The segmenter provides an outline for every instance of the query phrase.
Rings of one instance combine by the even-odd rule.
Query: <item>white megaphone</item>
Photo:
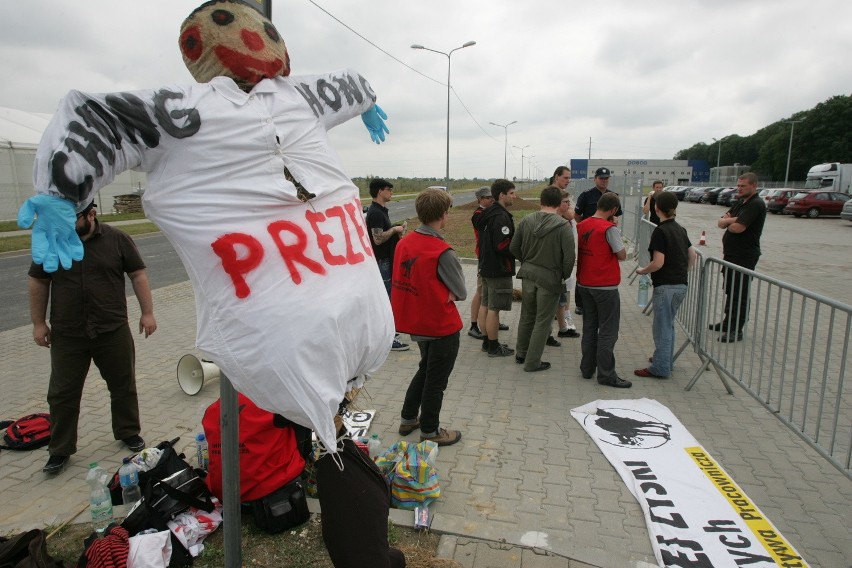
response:
[[[177,377],[178,383],[183,392],[189,395],[196,395],[202,388],[205,382],[219,378],[220,374],[220,370],[218,366],[211,361],[201,360],[190,354],[182,356],[177,366]]]

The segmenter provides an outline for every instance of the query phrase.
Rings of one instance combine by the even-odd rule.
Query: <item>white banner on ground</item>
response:
[[[698,443],[668,408],[653,399],[634,400],[599,400],[574,409],[570,412],[591,437],[619,474],[643,510],[657,561],[662,566],[706,568],[736,566],[760,568],[771,566],[806,567],[807,563],[715,460]]]

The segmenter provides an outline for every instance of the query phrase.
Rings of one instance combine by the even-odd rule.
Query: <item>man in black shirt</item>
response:
[[[723,239],[723,260],[753,271],[761,254],[760,240],[766,216],[765,202],[757,196],[757,176],[750,172],[739,177],[737,184],[737,201],[731,208],[717,223],[718,227],[724,230]],[[723,332],[719,340],[726,343],[742,340],[742,331],[747,318],[749,298],[750,276],[735,270],[723,269],[725,276],[724,286],[726,295],[724,317],[722,322],[710,326],[710,330]]]
[[[643,214],[649,215],[649,220],[656,225],[660,225],[660,218],[657,213],[655,205],[656,201],[663,189],[663,181],[654,181],[652,185],[652,192],[647,197],[643,205]]]
[[[384,179],[376,178],[370,182],[369,191],[373,201],[367,210],[366,217],[366,223],[370,237],[375,259],[377,263],[388,295],[390,298],[394,254],[396,245],[405,230],[405,222],[401,225],[392,225],[389,216],[389,211],[385,205],[391,201],[393,194],[393,185]],[[397,333],[392,344],[392,351],[405,351],[409,349],[409,345],[401,342]]]
[[[655,207],[660,221],[652,233],[648,249],[652,259],[648,266],[637,268],[636,272],[641,275],[650,274],[654,286],[653,299],[653,334],[655,350],[648,367],[634,370],[635,376],[646,377],[665,378],[671,374],[674,355],[675,317],[687,293],[688,271],[697,258],[697,254],[691,245],[685,229],[675,221],[678,200],[675,194],[666,192],[659,192],[655,200]]]

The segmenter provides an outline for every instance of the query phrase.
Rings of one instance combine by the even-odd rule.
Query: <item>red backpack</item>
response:
[[[255,501],[266,496],[297,478],[304,469],[305,461],[300,452],[294,427],[277,427],[274,423],[274,414],[261,409],[243,395],[238,393],[240,473],[241,502]],[[202,424],[208,443],[209,464],[207,482],[211,492],[222,500],[220,401],[218,400],[207,408],[202,419]]]
[[[38,448],[48,444],[50,440],[50,415],[46,413],[35,413],[23,417],[17,420],[0,422],[0,429],[3,429],[3,444],[0,444],[0,448],[14,450],[29,450]]]

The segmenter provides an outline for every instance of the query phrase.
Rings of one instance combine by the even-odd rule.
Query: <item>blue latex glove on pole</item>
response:
[[[361,118],[370,134],[372,140],[377,144],[385,141],[385,133],[390,133],[384,121],[388,116],[376,103],[372,108],[362,114]]]
[[[76,215],[73,203],[60,197],[43,194],[39,194],[27,200],[19,209],[17,219],[18,226],[25,229],[32,226],[31,250],[33,262],[41,264],[46,272],[55,272],[60,265],[66,270],[70,269],[74,260],[79,261],[83,259],[83,245],[75,229]]]

